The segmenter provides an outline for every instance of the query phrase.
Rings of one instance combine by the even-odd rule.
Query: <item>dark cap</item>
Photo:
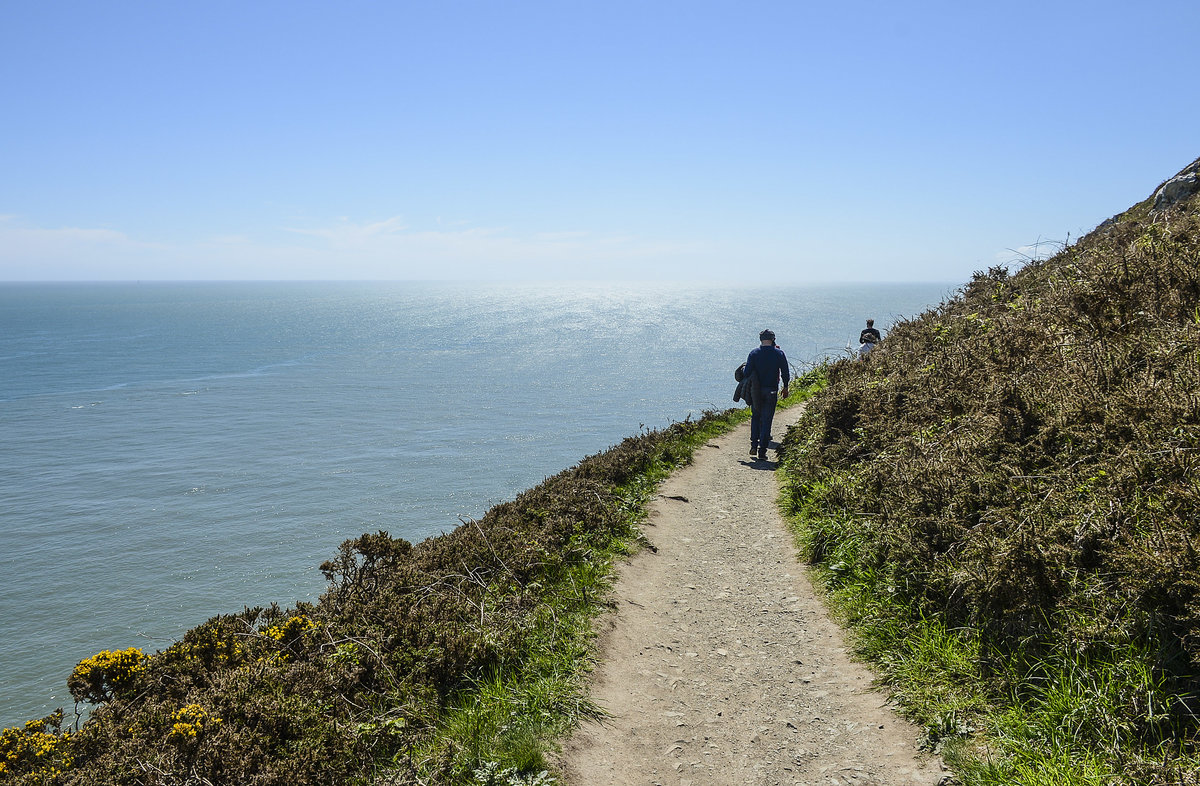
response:
[[[772,330],[767,329],[760,332],[759,337],[760,340],[767,340],[774,341],[776,337]]]

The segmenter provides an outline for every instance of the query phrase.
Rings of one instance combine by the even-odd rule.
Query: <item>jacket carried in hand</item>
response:
[[[734,391],[733,400],[735,402],[742,400],[749,406],[752,400],[751,379],[744,375],[745,363],[743,363],[734,371],[734,377],[738,384]]]

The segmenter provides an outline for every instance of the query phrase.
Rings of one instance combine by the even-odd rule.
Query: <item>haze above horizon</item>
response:
[[[5,112],[0,143],[0,281],[109,280],[734,280],[771,282],[960,281],[985,268],[1043,254],[1147,196],[1155,186],[1200,155],[1191,32],[1200,28],[1200,3],[1172,0],[1140,7],[1112,2],[915,3],[689,2],[343,2],[168,3],[67,1],[0,5],[0,50]]]

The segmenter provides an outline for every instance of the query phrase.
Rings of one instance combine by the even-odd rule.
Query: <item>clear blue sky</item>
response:
[[[819,281],[908,280],[960,282],[1036,242],[1075,237],[1145,196],[1200,153],[1196,0],[1149,2],[674,2],[608,0],[384,2],[0,0],[0,280],[197,279],[640,279]]]

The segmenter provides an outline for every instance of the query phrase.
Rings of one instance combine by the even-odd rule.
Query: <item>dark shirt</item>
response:
[[[860,343],[878,343],[881,339],[879,331],[872,327],[866,328],[860,333]]]
[[[789,369],[786,357],[782,350],[774,346],[759,346],[750,352],[745,367],[745,377],[756,377],[761,390],[765,392],[778,392],[780,380],[785,388],[789,380]]]

